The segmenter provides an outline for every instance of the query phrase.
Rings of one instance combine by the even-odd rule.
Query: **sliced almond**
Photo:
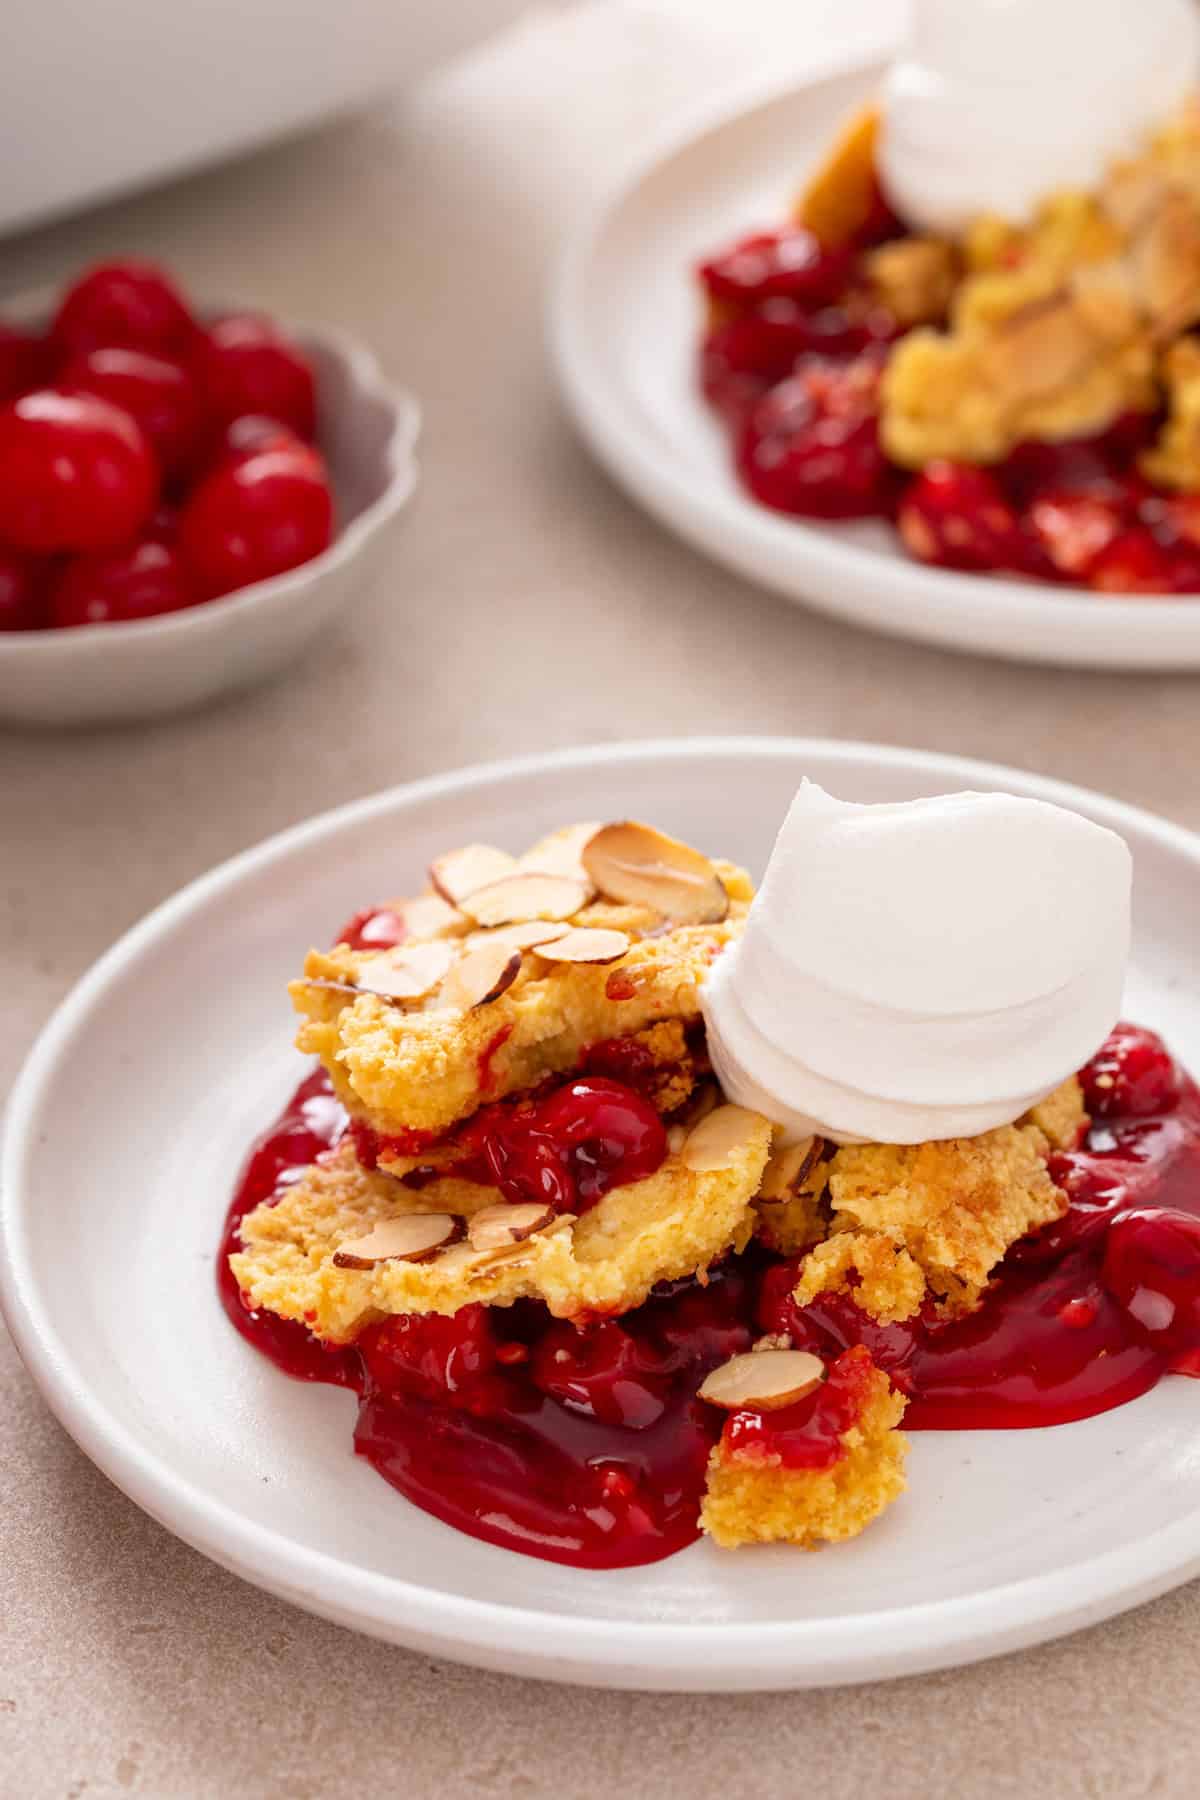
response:
[[[477,1250],[494,1250],[522,1242],[552,1223],[555,1216],[554,1208],[536,1203],[501,1204],[485,1207],[471,1217],[467,1229],[469,1242]]]
[[[498,880],[516,867],[516,859],[502,849],[482,844],[471,844],[435,859],[430,868],[430,879],[438,894],[455,907],[476,890]]]
[[[382,1222],[360,1237],[344,1241],[333,1254],[333,1265],[342,1269],[368,1270],[388,1261],[426,1261],[462,1236],[463,1226],[462,1220],[447,1214],[410,1214]]]
[[[473,932],[467,941],[471,949],[487,943],[505,942],[513,949],[521,949],[537,947],[566,935],[572,928],[563,922],[541,921],[526,921]]]
[[[536,945],[537,954],[549,961],[602,964],[614,962],[626,953],[631,946],[631,939],[621,930],[605,928],[572,928],[563,935]]]
[[[392,903],[390,908],[402,921],[409,937],[405,940],[427,940],[452,934],[466,929],[468,922],[461,912],[438,894],[431,893]]]
[[[709,1374],[698,1391],[700,1398],[728,1410],[748,1409],[769,1411],[790,1406],[814,1391],[825,1380],[825,1368],[820,1359],[811,1353],[794,1349],[768,1348],[734,1356]]]
[[[432,992],[446,977],[455,961],[457,952],[452,944],[438,940],[406,945],[367,958],[357,967],[357,980],[360,990],[403,1001],[417,1000]]]
[[[583,848],[582,859],[586,871],[601,893],[615,901],[649,905],[676,923],[709,923],[725,919],[729,906],[729,896],[714,865],[698,851],[638,821],[622,821],[602,827]]]
[[[540,840],[519,859],[521,867],[525,870],[569,876],[590,886],[581,858],[584,847],[601,827],[601,822],[592,821],[563,828]]]
[[[539,920],[560,921],[570,917],[586,903],[587,894],[583,883],[569,877],[531,872],[519,872],[491,882],[464,898],[461,909],[478,925],[488,927]]]
[[[811,1136],[783,1149],[770,1158],[758,1197],[765,1202],[783,1202],[814,1190],[814,1179],[824,1148],[824,1140],[818,1136]]]
[[[728,1104],[715,1108],[691,1131],[680,1153],[682,1164],[694,1173],[714,1172],[727,1168],[750,1145],[763,1123],[761,1115],[740,1107]]]
[[[439,1004],[462,1011],[467,1011],[495,1000],[513,983],[521,969],[522,953],[503,942],[482,944],[462,955],[443,982],[437,996]]]

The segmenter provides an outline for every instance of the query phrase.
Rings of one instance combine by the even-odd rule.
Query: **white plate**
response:
[[[845,118],[879,82],[878,61],[835,75],[779,86],[712,107],[648,157],[582,225],[568,250],[552,300],[552,338],[560,383],[576,421],[597,456],[637,500],[691,543],[741,574],[819,609],[895,635],[1037,662],[1151,669],[1200,669],[1200,599],[1117,599],[1017,580],[967,575],[928,567],[910,559],[883,523],[823,526],[775,515],[743,495],[732,474],[725,437],[699,395],[693,368],[700,313],[692,271],[699,258],[727,239],[785,217],[804,175]]]
[[[326,940],[359,903],[417,880],[433,851],[476,838],[519,847],[566,818],[637,813],[760,870],[785,807],[804,773],[851,799],[883,801],[963,787],[1002,787],[1071,804],[1124,833],[1137,859],[1136,929],[1128,1004],[1200,1068],[1199,960],[1193,922],[1200,911],[1200,840],[1145,814],[1011,770],[891,749],[788,741],[714,740],[579,751],[435,779],[351,806],[288,832],[191,885],[132,931],[82,981],[43,1034],[12,1096],[3,1165],[3,1311],[49,1406],[98,1465],[155,1518],[227,1567],[303,1607],[393,1641],[520,1674],[616,1686],[726,1690],[830,1684],[913,1672],[988,1656],[1093,1622],[1164,1590],[1200,1570],[1200,1390],[1176,1377],[1132,1405],[1090,1421],[1046,1431],[917,1435],[908,1494],[859,1540],[809,1557],[779,1547],[724,1555],[703,1543],[653,1567],[610,1573],[575,1571],[472,1541],[410,1506],[351,1452],[352,1397],[289,1381],[232,1331],[216,1299],[212,1268],[224,1212],[246,1144],[289,1094],[304,1066],[291,1050],[285,983],[307,944]]]

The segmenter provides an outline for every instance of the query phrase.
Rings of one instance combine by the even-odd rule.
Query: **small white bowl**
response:
[[[0,721],[25,725],[89,725],[170,714],[263,679],[284,668],[374,575],[385,555],[391,527],[414,490],[418,473],[415,451],[421,417],[415,399],[386,381],[373,354],[335,327],[281,324],[314,366],[321,446],[329,466],[338,508],[337,537],[324,553],[288,572],[185,610],[137,622],[0,635]]]

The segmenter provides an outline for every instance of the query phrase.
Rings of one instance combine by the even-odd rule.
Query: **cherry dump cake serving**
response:
[[[775,1541],[810,1548],[856,1535],[904,1491],[909,1429],[1061,1425],[1137,1398],[1169,1371],[1200,1372],[1200,1094],[1153,1033],[1116,1024],[1128,932],[1129,854],[1118,837],[1060,809],[1001,795],[961,795],[891,806],[848,806],[804,783],[787,818],[757,899],[746,873],[635,821],[569,826],[520,855],[472,844],[435,860],[427,892],[359,912],[330,951],[311,951],[293,988],[301,1049],[319,1061],[252,1152],[228,1218],[217,1270],[224,1306],[240,1333],[285,1372],[357,1393],[356,1450],[409,1500],[467,1534],[542,1558],[600,1569],[654,1562],[705,1534],[720,1547]]]
[[[890,68],[877,102],[850,124],[809,182],[790,220],[743,237],[705,258],[698,271],[705,313],[699,362],[702,392],[726,428],[738,481],[764,507],[805,518],[890,520],[913,557],[952,569],[1010,574],[1116,594],[1200,594],[1200,97],[1185,97],[1200,60],[1200,30],[1187,0],[1153,0],[1130,31],[1126,0],[1004,0],[982,9],[951,0],[919,0],[913,49]]]

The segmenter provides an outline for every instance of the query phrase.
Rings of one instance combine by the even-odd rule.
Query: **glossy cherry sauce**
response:
[[[1121,1027],[1084,1075],[1093,1124],[1080,1148],[1054,1155],[1050,1169],[1071,1199],[1066,1218],[1012,1249],[978,1313],[948,1324],[928,1313],[901,1326],[879,1327],[843,1295],[800,1309],[791,1298],[797,1265],[756,1251],[727,1261],[705,1287],[691,1280],[666,1286],[635,1313],[574,1327],[530,1302],[506,1309],[467,1307],[452,1318],[396,1318],[368,1328],[351,1347],[325,1349],[300,1326],[246,1310],[226,1264],[243,1214],[285,1186],[345,1129],[345,1116],[321,1071],[310,1076],[252,1152],[228,1218],[217,1269],[223,1302],[236,1329],[289,1375],[352,1387],[360,1397],[355,1449],[409,1499],[468,1534],[548,1559],[589,1567],[629,1566],[659,1559],[693,1541],[707,1455],[723,1424],[729,1445],[771,1451],[791,1467],[824,1468],[838,1459],[854,1383],[830,1380],[818,1397],[778,1413],[719,1415],[694,1397],[705,1372],[765,1331],[788,1331],[796,1343],[830,1357],[859,1342],[911,1399],[904,1424],[918,1430],[1052,1425],[1107,1410],[1147,1391],[1169,1370],[1200,1373],[1200,1090],[1177,1071],[1153,1035]]]

